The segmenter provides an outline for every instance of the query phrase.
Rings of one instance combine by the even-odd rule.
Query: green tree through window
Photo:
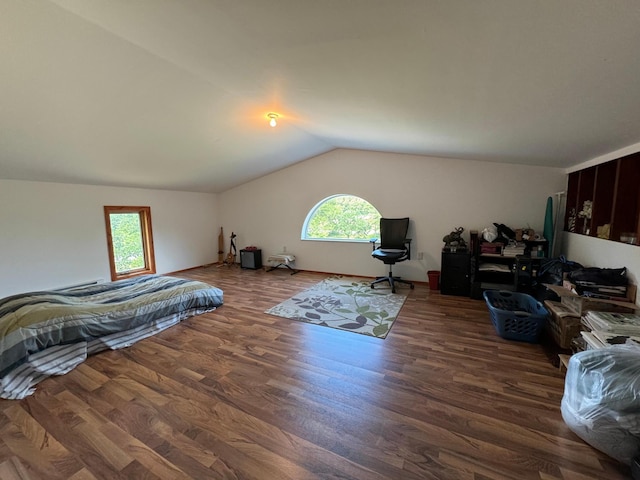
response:
[[[111,279],[115,280],[143,274],[151,274],[156,272],[151,223],[151,212],[149,206],[105,206],[104,208]]]
[[[352,195],[334,195],[321,201],[310,211],[304,224],[302,238],[309,239],[354,240],[366,240],[379,237],[379,223],[381,215],[370,203],[363,199]]]
[[[111,213],[110,217],[113,242],[114,258],[117,273],[121,273],[144,268],[145,264],[140,215],[136,213]]]

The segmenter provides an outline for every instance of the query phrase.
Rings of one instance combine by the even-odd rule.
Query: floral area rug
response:
[[[371,289],[370,282],[361,279],[346,277],[331,277],[320,282],[312,287],[269,309],[265,313],[294,320],[306,322],[381,338],[385,338],[389,332],[406,298],[406,294],[398,293],[393,294],[388,291]]]

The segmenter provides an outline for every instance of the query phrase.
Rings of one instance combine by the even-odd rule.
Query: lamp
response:
[[[275,127],[277,124],[277,119],[279,116],[278,114],[274,113],[268,113],[267,116],[270,120],[269,123],[271,127]]]

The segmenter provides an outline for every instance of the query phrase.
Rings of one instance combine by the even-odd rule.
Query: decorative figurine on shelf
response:
[[[443,237],[443,242],[445,242],[445,250],[452,252],[456,252],[457,248],[466,249],[466,244],[465,240],[461,236],[462,232],[464,231],[464,227],[458,227],[447,235]]]
[[[609,239],[610,237],[610,233],[611,225],[609,224],[605,224],[597,227],[597,238],[605,239]]]
[[[590,230],[587,224],[589,219],[590,220],[592,216],[592,200],[584,200],[582,211],[578,212],[578,216],[584,219],[582,233],[588,235],[590,234]]]
[[[575,208],[571,208],[569,216],[567,222],[567,230],[570,232],[575,232],[576,220],[576,210]]]

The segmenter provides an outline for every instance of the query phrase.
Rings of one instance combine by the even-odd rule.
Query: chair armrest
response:
[[[376,247],[376,244],[378,240],[378,238],[373,238],[369,240],[369,244],[370,242],[372,245],[372,251],[375,251]]]
[[[410,260],[411,258],[411,243],[412,239],[408,238],[407,237],[404,242],[407,247],[407,260]]]

